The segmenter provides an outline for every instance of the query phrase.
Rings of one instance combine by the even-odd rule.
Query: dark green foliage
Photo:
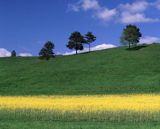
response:
[[[91,33],[93,32],[88,32],[85,36],[85,40],[86,42],[89,46],[89,53],[90,51],[90,44],[96,40],[96,37]]]
[[[124,35],[125,37],[124,33],[125,32],[123,32],[120,38],[120,43],[125,46],[130,44],[127,43],[129,42],[127,40],[126,42]]]
[[[70,49],[75,49],[76,51],[76,55],[78,50],[83,50],[83,43],[85,42],[84,38],[81,34],[80,32],[73,32],[69,38],[69,43],[68,41],[67,47]]]
[[[127,25],[125,29],[124,29],[121,37],[120,40],[123,45],[129,45],[129,48],[131,48],[131,46],[137,47],[135,46],[137,46],[137,42],[138,44],[141,36],[142,38],[142,35],[139,28],[137,26],[133,25]]]
[[[49,41],[45,43],[44,47],[40,50],[39,55],[41,59],[45,59],[48,60],[53,57],[54,57],[54,51],[53,53],[54,45],[51,41]]]
[[[11,57],[16,57],[16,51],[14,49],[11,53]]]
[[[40,60],[36,57],[16,58],[0,58],[0,95],[65,95],[75,95],[82,94],[80,95],[97,94],[112,94],[135,93],[160,93],[160,44],[153,44],[151,45],[145,45],[141,46],[138,50],[130,51],[126,50],[127,47],[121,47],[100,51],[93,52],[88,54],[80,54],[76,56],[63,56],[55,58],[55,60],[45,61]]]

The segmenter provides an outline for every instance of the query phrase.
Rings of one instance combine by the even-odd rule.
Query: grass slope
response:
[[[47,95],[60,94],[64,95],[91,94],[106,94],[135,93],[150,93],[160,92],[160,44],[151,44],[153,45],[144,46],[137,50],[126,50],[126,47],[122,47],[100,51],[88,53],[89,54],[81,54],[76,56],[72,56],[58,57],[54,59],[48,61],[40,60],[36,57],[28,58],[0,58],[0,95]]]

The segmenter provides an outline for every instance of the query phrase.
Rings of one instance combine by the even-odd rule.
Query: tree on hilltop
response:
[[[14,49],[11,53],[11,57],[16,57],[16,51]]]
[[[96,38],[93,34],[92,32],[88,32],[85,36],[85,40],[86,42],[85,43],[89,45],[89,53],[90,51],[91,42],[92,44],[96,39]]]
[[[141,36],[142,38],[142,35],[139,28],[137,26],[133,25],[127,25],[126,28],[125,27],[121,36],[121,40],[120,38],[122,44],[124,45],[128,45],[130,49],[132,46],[136,47],[137,46],[137,42],[138,44]]]
[[[55,57],[54,54],[53,50],[55,46],[54,45],[51,41],[49,41],[45,43],[44,47],[40,50],[39,55],[41,59],[44,59],[49,60],[51,58]]]
[[[70,49],[74,49],[76,52],[77,55],[79,53],[76,51],[80,50],[83,50],[83,43],[85,42],[84,38],[81,34],[80,32],[74,32],[70,35],[69,39],[68,44],[65,46]]]

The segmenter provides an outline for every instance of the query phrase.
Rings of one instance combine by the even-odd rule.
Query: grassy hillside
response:
[[[153,44],[146,46],[142,47],[138,50],[126,50],[126,47],[122,47],[105,50],[101,51],[93,52],[86,54],[82,54],[75,56],[71,56],[59,57],[52,59],[48,61],[40,60],[36,57],[28,58],[0,58],[0,95],[37,95],[70,94],[101,94],[124,93],[137,93],[160,92],[160,44]]]

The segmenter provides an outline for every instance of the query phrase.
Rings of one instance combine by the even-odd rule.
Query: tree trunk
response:
[[[90,51],[90,42],[89,44],[89,53]]]
[[[77,54],[77,42],[76,44],[76,56]]]
[[[78,53],[77,52],[77,48],[76,51],[76,56]]]
[[[130,47],[130,42],[129,45],[129,50],[131,46]]]

